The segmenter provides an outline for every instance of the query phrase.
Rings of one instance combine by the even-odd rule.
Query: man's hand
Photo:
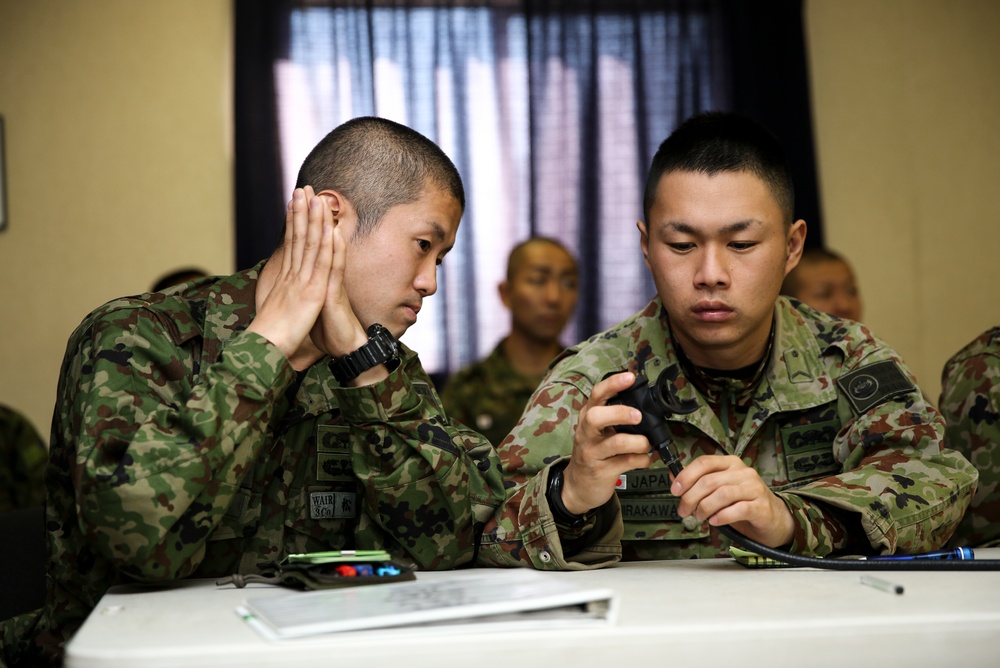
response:
[[[324,352],[335,359],[351,353],[366,343],[368,339],[364,324],[360,323],[350,304],[344,283],[344,276],[346,264],[346,243],[340,231],[337,227],[334,237],[334,255],[323,307],[311,333],[312,342]]]
[[[714,526],[729,525],[750,538],[770,547],[781,547],[791,542],[794,531],[794,521],[786,504],[769,489],[755,470],[749,467],[738,457],[730,455],[706,455],[697,457],[681,471],[672,484],[671,493],[681,498],[677,513],[683,518],[691,515]]]
[[[325,303],[334,256],[335,231],[331,213],[320,198],[315,196],[311,187],[296,189],[286,212],[285,238],[279,257],[272,257],[268,263],[280,261],[273,282],[262,303],[258,304],[257,316],[247,329],[265,337],[281,350],[297,370],[306,369],[323,354],[307,343],[309,335]]]
[[[606,405],[607,400],[631,386],[635,377],[633,373],[625,372],[610,377],[595,385],[592,394],[581,410],[574,436],[572,455],[563,474],[562,501],[567,510],[574,514],[582,514],[605,503],[614,495],[620,474],[628,471],[648,467],[651,462],[649,442],[644,436],[617,432],[613,429],[617,425],[636,425],[642,420],[638,409],[623,405]]]

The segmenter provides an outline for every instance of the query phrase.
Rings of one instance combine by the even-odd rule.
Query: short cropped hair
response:
[[[576,259],[570,251],[559,241],[553,238],[542,236],[533,236],[515,245],[508,257],[506,276],[508,282],[512,281],[523,263],[526,249],[537,244],[547,244],[561,250],[573,260],[574,265],[576,265]]]
[[[296,189],[310,184],[315,191],[334,190],[341,194],[352,204],[358,215],[358,224],[354,236],[362,237],[372,232],[392,207],[418,200],[430,182],[453,196],[464,211],[465,195],[461,178],[454,164],[435,143],[411,128],[386,119],[374,117],[358,117],[343,123],[325,136],[307,156],[298,173]]]
[[[792,223],[794,212],[794,189],[786,156],[780,142],[765,128],[745,116],[728,112],[706,112],[691,117],[682,123],[659,147],[652,161],[647,177],[643,205],[646,221],[654,203],[660,180],[665,174],[676,171],[702,172],[709,175],[725,172],[748,171],[762,180],[768,187],[783,212],[786,227]]]

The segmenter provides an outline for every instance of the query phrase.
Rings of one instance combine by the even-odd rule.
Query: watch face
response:
[[[400,350],[398,342],[388,329],[377,323],[369,326],[368,333],[371,341],[384,353],[384,358],[379,362],[386,362],[390,371],[394,370],[397,365],[400,354]]]

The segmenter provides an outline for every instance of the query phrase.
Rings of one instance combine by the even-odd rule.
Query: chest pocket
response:
[[[622,541],[669,540],[688,540],[706,538],[709,534],[706,524],[698,522],[683,524],[677,512],[680,499],[669,493],[670,481],[666,467],[630,471],[620,476],[616,492],[619,500],[624,528]]]
[[[284,517],[286,549],[290,552],[303,552],[347,548],[352,546],[354,530],[357,524],[361,499],[351,460],[352,444],[348,425],[320,424],[315,427],[315,461],[313,465],[304,467],[312,469],[312,476],[301,474],[296,477],[295,484],[289,491]]]
[[[797,414],[792,420],[779,427],[779,435],[788,484],[797,485],[805,481],[836,474],[841,471],[841,465],[833,455],[833,443],[842,426],[832,404],[818,409]]]

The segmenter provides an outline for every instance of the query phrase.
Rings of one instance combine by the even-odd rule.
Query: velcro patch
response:
[[[327,483],[350,482],[354,480],[353,469],[351,459],[351,449],[350,428],[345,425],[319,425],[317,429],[317,463],[316,478],[317,482]]]
[[[321,452],[317,454],[317,461],[316,482],[331,483],[337,482],[341,483],[354,481],[355,478],[351,459],[350,455],[326,453]]]
[[[793,482],[822,475],[832,475],[840,472],[841,467],[829,448],[825,450],[817,450],[785,455],[788,479]]]
[[[622,497],[620,501],[622,517],[623,521],[681,521],[677,510],[681,499],[675,498],[651,498],[639,499]]]
[[[357,512],[356,503],[356,493],[350,492],[310,492],[310,518],[315,519],[347,519],[354,518]]]
[[[317,450],[321,452],[344,453],[350,454],[351,449],[350,432],[350,427],[343,425],[317,425]]]
[[[783,445],[786,451],[815,450],[817,446],[829,447],[834,441],[841,426],[839,420],[830,420],[819,423],[782,427],[780,431]]]
[[[226,508],[225,517],[228,519],[240,519],[248,509],[250,501],[250,492],[242,488],[235,493],[230,505]]]
[[[624,491],[646,493],[669,492],[671,484],[667,468],[662,468],[653,470],[631,471],[621,475],[615,491],[624,492]]]
[[[855,411],[859,415],[895,396],[915,391],[916,387],[906,376],[894,361],[886,360],[860,368],[837,379],[837,384],[847,397]]]

